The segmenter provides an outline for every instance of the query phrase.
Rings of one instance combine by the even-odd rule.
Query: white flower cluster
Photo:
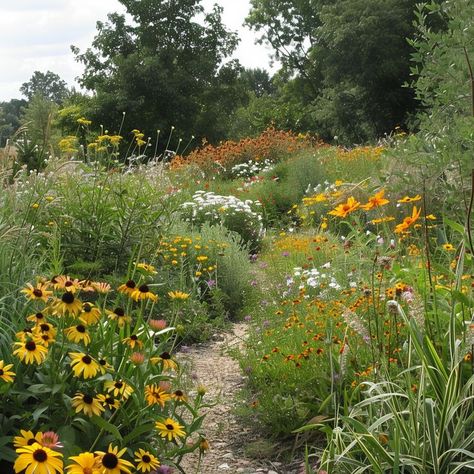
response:
[[[287,286],[291,287],[296,283],[298,289],[300,290],[308,288],[315,289],[322,289],[321,296],[329,289],[336,290],[341,290],[342,288],[334,276],[324,270],[330,269],[330,264],[329,262],[321,266],[321,271],[316,268],[310,269],[303,269],[299,267],[294,268],[293,275],[291,278],[287,278]]]
[[[236,178],[249,178],[258,174],[268,172],[272,170],[274,166],[274,162],[268,159],[261,161],[256,161],[250,160],[247,162],[238,164],[233,166],[231,170],[232,176]]]
[[[307,195],[320,194],[327,194],[331,193],[336,192],[338,188],[335,184],[331,183],[330,184],[327,180],[322,183],[320,183],[317,185],[313,187],[310,184],[305,191],[306,196]]]

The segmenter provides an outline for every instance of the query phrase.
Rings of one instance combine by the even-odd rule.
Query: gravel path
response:
[[[245,341],[246,325],[242,323],[233,324],[231,332],[220,335],[218,339],[209,343],[193,346],[179,356],[180,362],[186,366],[197,382],[203,384],[207,389],[205,401],[216,405],[206,410],[207,415],[204,422],[204,430],[208,437],[210,448],[198,469],[198,455],[192,454],[184,459],[183,468],[187,474],[238,474],[296,474],[302,470],[284,467],[281,462],[258,459],[250,459],[245,456],[245,447],[257,440],[257,435],[237,421],[233,409],[236,403],[235,396],[243,385],[243,381],[238,364],[233,358],[228,355],[229,350],[234,349]]]

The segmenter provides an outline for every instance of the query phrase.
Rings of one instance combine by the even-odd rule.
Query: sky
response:
[[[76,62],[70,49],[70,45],[78,46],[82,51],[90,46],[96,32],[96,21],[107,19],[107,13],[124,10],[118,0],[0,0],[0,101],[21,97],[19,89],[23,82],[28,81],[36,70],[43,72],[49,70],[57,74],[71,86],[77,86],[74,79],[82,74],[82,65]],[[270,50],[264,45],[255,45],[256,34],[242,26],[249,9],[249,0],[203,0],[202,5],[209,10],[215,2],[224,7],[223,20],[229,29],[238,31],[241,41],[235,55],[245,67],[263,67],[270,69]]]

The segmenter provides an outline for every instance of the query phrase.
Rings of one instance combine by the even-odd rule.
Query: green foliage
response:
[[[22,110],[26,105],[26,101],[17,99],[13,99],[8,102],[0,102],[0,147],[6,146],[6,141],[13,136],[16,131],[21,127],[21,118]]]
[[[68,94],[68,91],[66,82],[60,78],[60,76],[50,71],[43,73],[39,71],[35,71],[29,81],[22,84],[19,91],[30,101],[37,95],[41,96],[44,99],[59,104],[64,101]]]

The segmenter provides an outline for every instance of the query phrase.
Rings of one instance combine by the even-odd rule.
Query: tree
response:
[[[0,147],[4,147],[8,138],[13,136],[16,131],[21,127],[21,116],[23,109],[27,103],[25,100],[19,99],[13,99],[8,102],[0,102]]]
[[[29,101],[36,95],[41,95],[43,98],[55,103],[60,104],[67,97],[68,91],[66,82],[60,78],[60,76],[50,71],[43,73],[39,71],[35,71],[29,81],[22,84],[20,91]]]
[[[234,51],[238,40],[236,34],[225,30],[221,20],[222,9],[217,6],[200,21],[195,18],[204,13],[200,0],[121,0],[133,22],[129,25],[125,16],[115,13],[108,15],[108,23],[97,22],[98,32],[90,48],[81,54],[77,47],[72,47],[77,59],[85,65],[85,71],[79,83],[88,89],[95,91],[95,102],[90,118],[110,129],[122,122],[122,113],[126,112],[124,130],[138,128],[145,131],[147,135],[154,136],[157,129],[168,130],[173,126],[178,130],[189,135],[204,136],[213,141],[222,138],[222,124],[229,121],[233,110],[243,97],[238,81],[239,65],[235,62],[224,64],[224,60]]]

